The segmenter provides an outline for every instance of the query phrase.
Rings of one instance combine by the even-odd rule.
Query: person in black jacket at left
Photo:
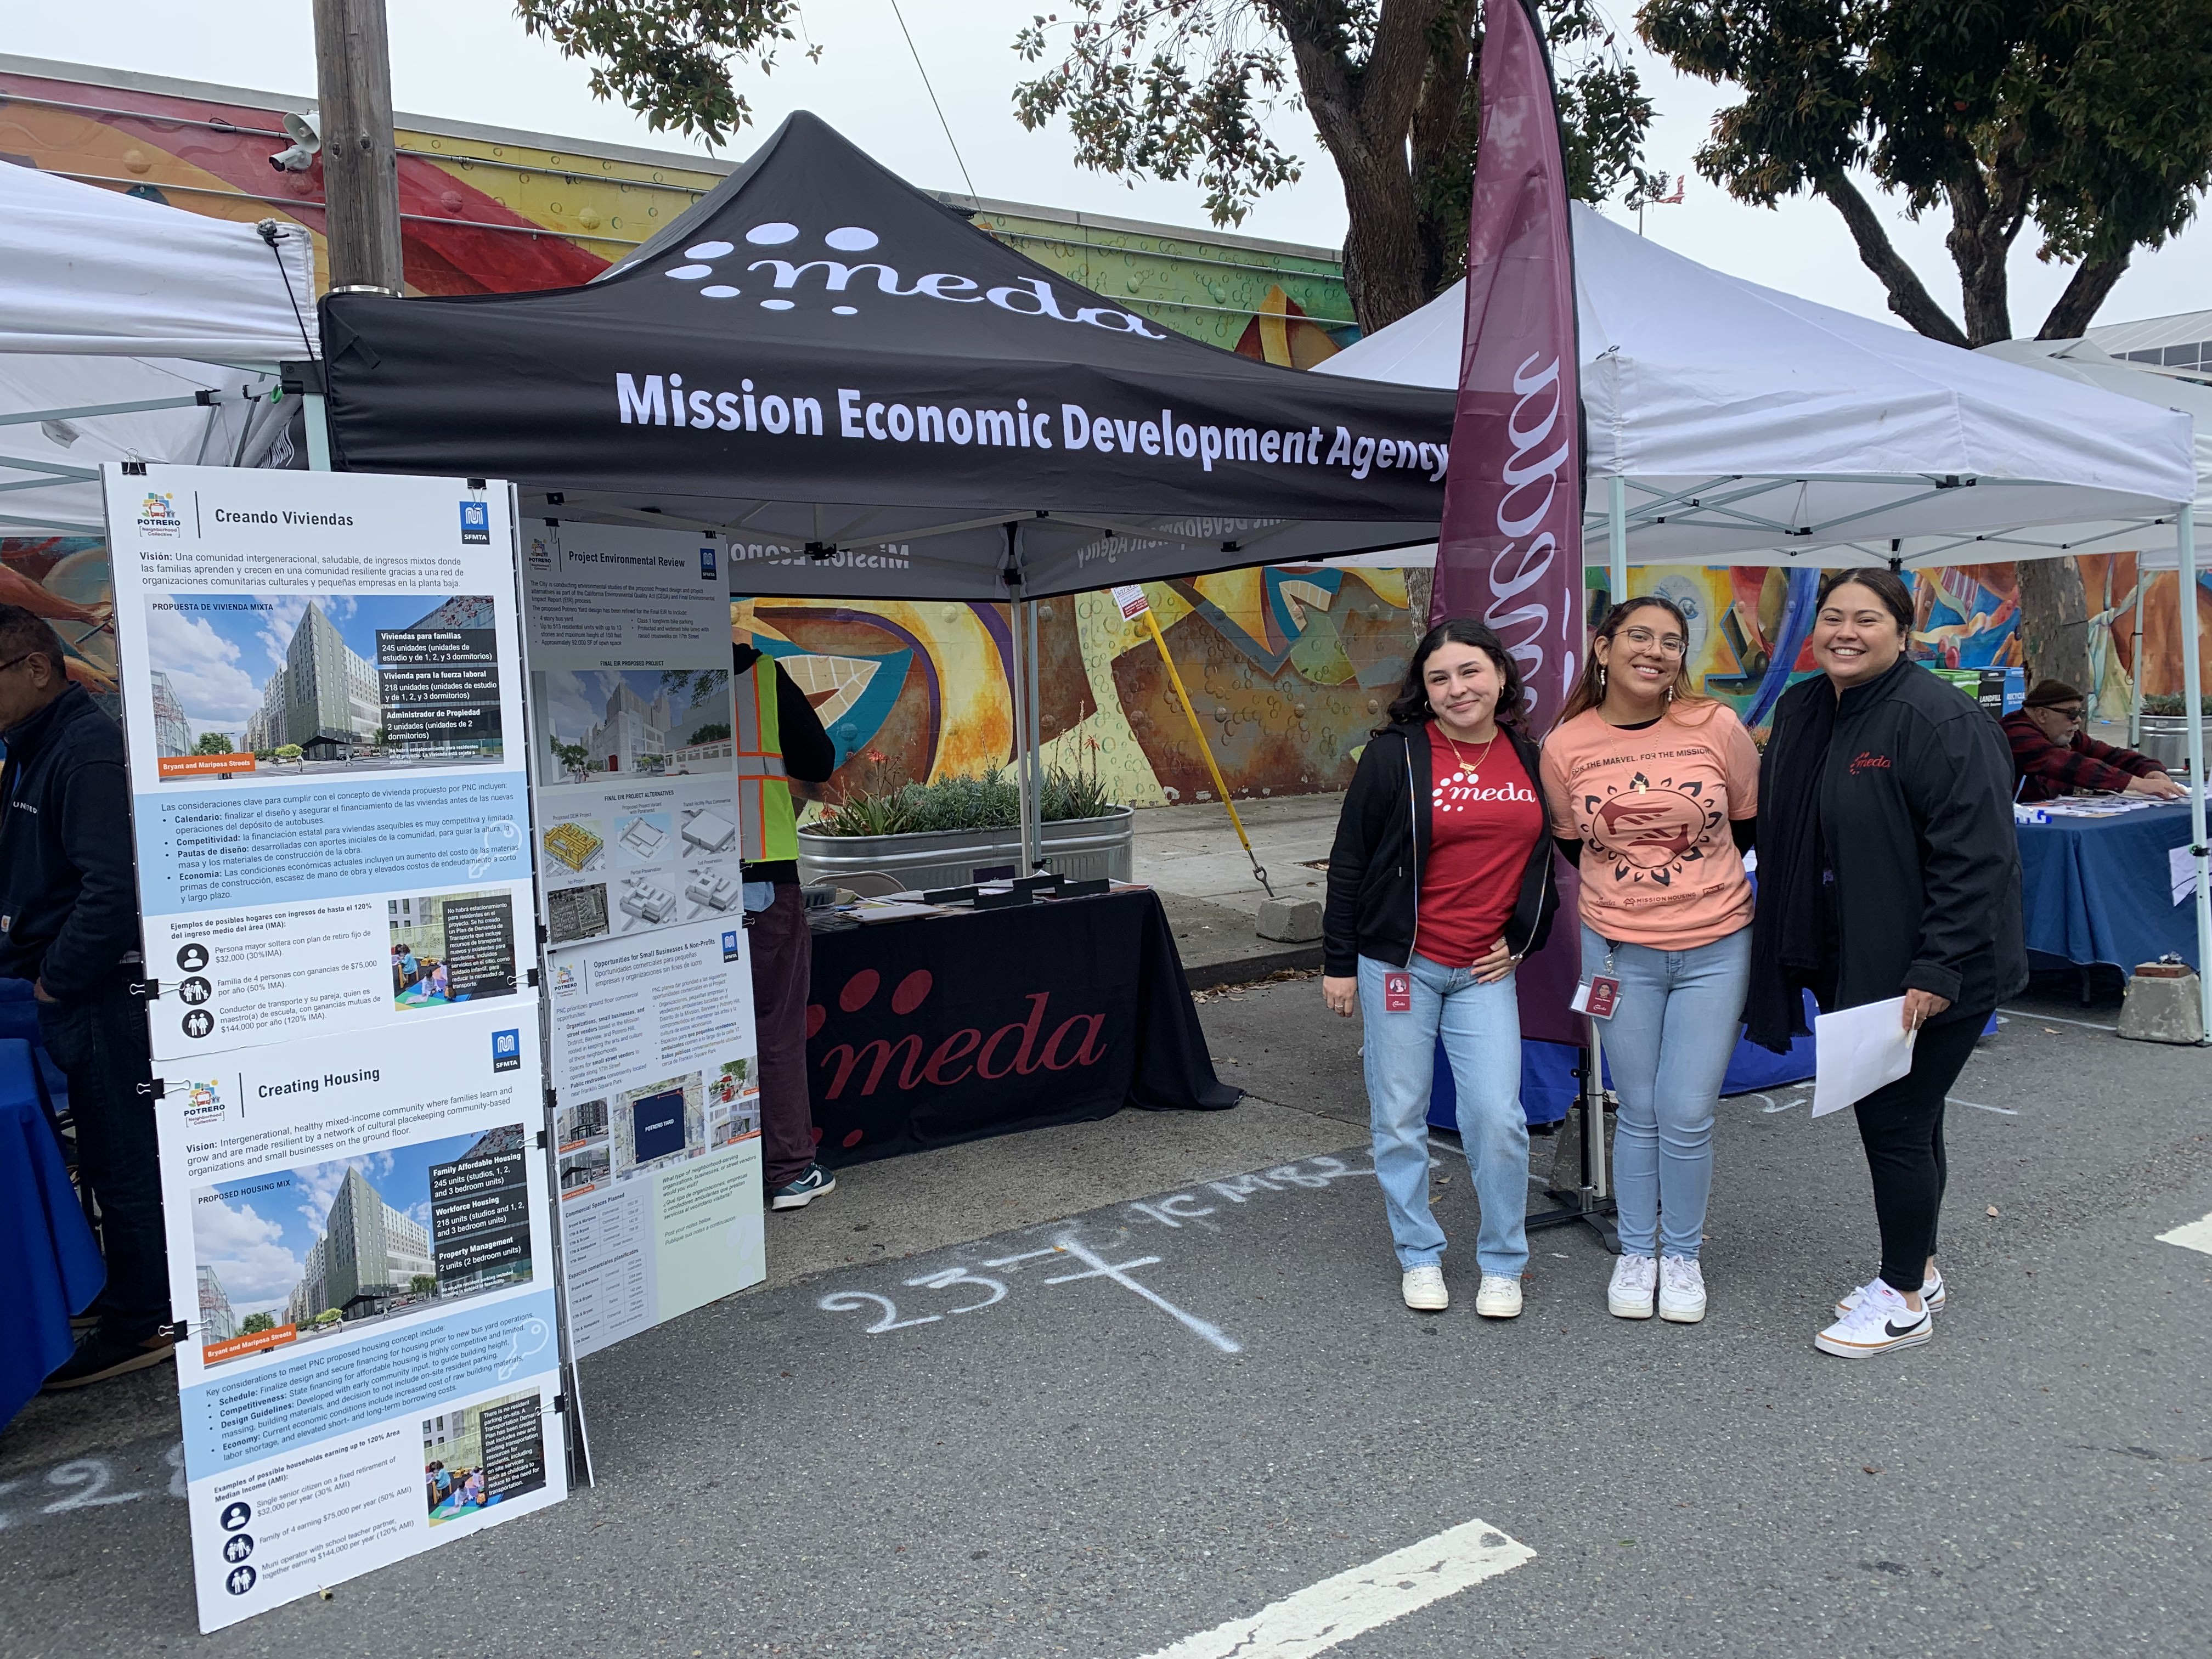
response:
[[[49,623],[25,609],[0,604],[0,742],[6,744],[6,773],[0,783],[0,975],[32,980],[44,1043],[68,1079],[81,1177],[98,1200],[107,1283],[92,1307],[97,1320],[72,1357],[46,1379],[48,1389],[79,1387],[163,1362],[173,1348],[154,1102],[140,1087],[151,1080],[146,1011],[132,988],[143,972],[123,737],[120,727],[66,678],[64,648]]]
[[[1519,1094],[1521,1057],[1515,966],[1545,939],[1558,899],[1536,745],[1519,728],[1523,688],[1513,659],[1492,629],[1474,619],[1452,618],[1431,629],[1416,649],[1401,695],[1365,748],[1346,794],[1329,860],[1324,921],[1324,1002],[1338,1015],[1361,1014],[1374,1162],[1402,1276],[1401,1297],[1415,1311],[1441,1311],[1449,1302],[1440,1265],[1446,1239],[1430,1206],[1426,1121],[1438,1038],[1452,1067],[1462,1139],[1480,1204],[1478,1315],[1508,1319],[1521,1313],[1529,1140]]]

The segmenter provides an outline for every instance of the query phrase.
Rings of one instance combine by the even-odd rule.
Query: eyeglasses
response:
[[[1662,655],[1677,658],[1683,656],[1686,650],[1686,641],[1677,635],[1658,635],[1647,628],[1632,627],[1621,629],[1619,637],[1632,647],[1640,649],[1657,648]]]
[[[2086,707],[2082,705],[2063,706],[2045,705],[2049,712],[2071,723],[2081,723],[2086,717]]]
[[[0,672],[4,672],[28,660],[33,656],[41,656],[47,653],[40,651],[35,651],[20,655],[4,663],[0,663]]]

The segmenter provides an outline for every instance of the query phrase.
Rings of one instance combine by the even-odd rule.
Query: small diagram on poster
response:
[[[402,1010],[430,1008],[514,995],[518,988],[514,892],[505,890],[410,896],[387,901],[394,1006]]]
[[[658,778],[732,772],[733,756],[727,668],[549,669],[532,672],[532,724],[544,752],[538,760],[545,783],[605,784],[629,778]]]
[[[161,783],[269,783],[394,769],[499,764],[505,754],[494,599],[478,595],[261,592],[203,593],[155,590],[144,596],[147,655],[155,714],[157,775]]]
[[[422,1425],[422,1464],[428,1518],[433,1527],[475,1516],[495,1505],[543,1490],[547,1483],[547,1456],[544,1431],[544,1408],[541,1394],[533,1389],[442,1411],[425,1419]]]

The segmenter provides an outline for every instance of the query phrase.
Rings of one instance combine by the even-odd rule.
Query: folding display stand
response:
[[[1553,1195],[1563,1200],[1557,1207],[1528,1214],[1524,1225],[1530,1231],[1579,1222],[1589,1225],[1608,1252],[1618,1255],[1621,1249],[1614,1218],[1618,1209],[1611,1191],[1606,1136],[1606,1117],[1615,1103],[1604,1088],[1602,1051],[1595,1020],[1585,1019],[1589,1040],[1583,1048],[1576,1073],[1580,1080],[1580,1182],[1571,1194],[1554,1188]]]

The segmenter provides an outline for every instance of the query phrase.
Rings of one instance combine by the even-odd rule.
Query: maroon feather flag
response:
[[[1486,0],[1478,147],[1471,210],[1462,360],[1430,619],[1479,617],[1498,633],[1518,664],[1526,685],[1528,730],[1540,737],[1554,721],[1577,678],[1583,642],[1580,587],[1583,463],[1576,305],[1565,167],[1550,68],[1533,0]],[[1579,969],[1578,884],[1562,866],[1562,906],[1552,941],[1517,973],[1523,1036],[1568,1043],[1583,1042],[1579,1019],[1566,1006]]]

